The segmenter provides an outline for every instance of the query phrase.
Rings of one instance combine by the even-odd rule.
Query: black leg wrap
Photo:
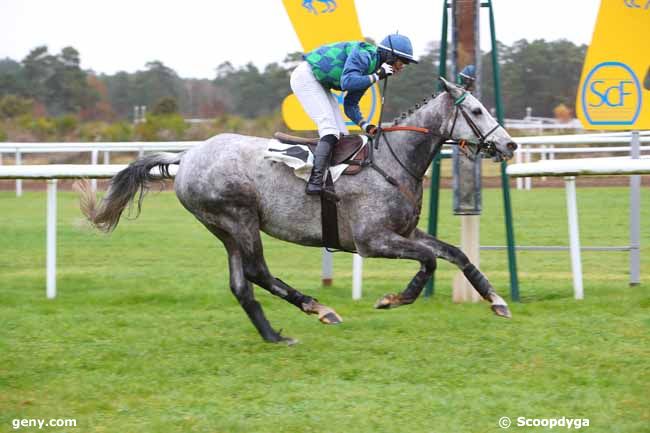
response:
[[[474,265],[474,264],[469,263],[463,270],[464,275],[472,285],[484,299],[490,301],[490,295],[495,292],[493,288],[487,279]]]
[[[297,307],[302,310],[302,304],[308,304],[313,298],[305,295],[292,288],[278,278],[274,278],[274,283],[273,281],[274,288],[280,292],[282,297],[289,302]],[[283,294],[286,293],[286,295]]]
[[[419,271],[413,278],[408,285],[406,289],[402,292],[401,297],[404,301],[408,301],[413,302],[417,299],[429,278],[430,278],[431,272]]]

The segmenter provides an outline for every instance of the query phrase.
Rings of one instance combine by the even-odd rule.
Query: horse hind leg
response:
[[[342,322],[342,318],[332,309],[319,303],[317,300],[303,294],[270,273],[264,259],[262,242],[260,236],[258,215],[255,210],[243,207],[229,208],[228,213],[221,213],[219,219],[219,226],[231,236],[237,249],[241,254],[242,265],[245,279],[263,288],[272,294],[281,298],[295,306],[305,313],[318,315],[320,321],[325,324],[337,324]]]
[[[268,342],[278,343],[282,342],[291,345],[297,343],[297,340],[285,336],[281,336],[280,333],[273,329],[266,317],[260,304],[254,297],[253,287],[249,281],[245,278],[241,254],[234,241],[231,236],[219,229],[213,226],[208,226],[208,229],[222,241],[228,253],[229,275],[229,282],[231,291],[263,339]]]
[[[242,252],[243,266],[246,279],[265,289],[274,295],[279,297],[292,304],[304,312],[311,315],[317,315],[322,324],[338,324],[343,322],[342,318],[331,308],[319,303],[316,299],[301,293],[270,273],[263,256],[262,245],[258,230],[253,229],[249,231],[247,235],[242,237],[247,239],[247,242],[239,242],[238,245]]]

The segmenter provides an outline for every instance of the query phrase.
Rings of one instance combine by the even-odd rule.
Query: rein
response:
[[[472,131],[478,139],[476,155],[484,149],[491,153],[495,150],[494,145],[486,142],[489,136],[493,134],[501,125],[498,123],[485,134],[481,130],[461,104],[467,96],[467,92],[464,92],[461,96],[454,101],[455,111],[453,123],[448,135],[450,137],[452,136],[460,113],[463,117]],[[380,122],[376,136],[369,139],[375,140],[374,147],[377,150],[381,137],[383,137],[392,156],[405,171],[418,182],[422,182],[423,177],[416,174],[403,163],[396,154],[392,147],[388,138],[383,132],[403,131],[420,133],[426,135],[430,135],[431,131],[427,128],[405,125],[398,125],[382,128]],[[370,166],[379,173],[391,184],[397,187],[413,205],[416,205],[416,199],[413,195],[413,193],[402,185],[394,178],[389,175],[374,163],[374,156],[372,151],[373,143],[369,143],[370,147],[369,152],[369,157],[359,165]],[[433,147],[431,158],[438,152],[447,139],[441,137],[440,141]],[[465,140],[452,140],[464,151],[467,141]],[[383,111],[379,114],[381,119]],[[386,84],[385,82],[384,93],[386,89]],[[467,157],[472,157],[468,153]]]
[[[402,162],[395,153],[386,135],[383,134],[384,131],[388,132],[397,131],[407,131],[416,132],[424,134],[429,134],[430,132],[427,128],[423,128],[411,126],[391,126],[393,127],[379,128],[379,131],[373,139],[371,136],[370,140],[376,140],[373,146],[378,147],[379,139],[383,136],[389,150],[393,157],[406,172],[418,181],[422,182],[422,177],[415,174],[407,167]],[[418,207],[418,200],[410,190],[400,183],[394,178],[389,175],[382,169],[374,163],[374,158],[372,152],[373,143],[369,142],[369,157],[360,165],[369,166],[383,176],[388,183],[398,188],[401,193],[409,200],[414,207]],[[434,152],[439,149],[439,144],[434,147]]]

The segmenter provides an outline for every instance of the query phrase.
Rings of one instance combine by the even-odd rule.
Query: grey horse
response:
[[[294,342],[272,328],[253,293],[253,283],[289,302],[305,313],[317,315],[324,324],[338,324],[343,320],[334,310],[303,294],[272,274],[265,263],[260,230],[278,239],[307,246],[322,247],[321,198],[304,194],[304,181],[296,177],[289,167],[263,158],[270,139],[232,134],[219,134],[183,153],[156,153],[136,160],[112,179],[106,195],[99,203],[89,191],[82,195],[82,211],[98,229],[108,232],[116,228],[122,213],[139,192],[138,211],[148,184],[161,179],[149,172],[157,166],[166,175],[171,164],[179,165],[175,180],[175,192],[183,206],[223,243],[228,253],[231,290],[264,340],[271,342]],[[374,164],[395,181],[391,183],[378,171],[367,167],[356,176],[345,176],[337,181],[339,238],[342,247],[366,257],[410,259],[420,262],[421,268],[401,293],[385,295],[377,303],[375,308],[391,308],[414,302],[435,270],[437,257],[455,264],[499,316],[510,317],[508,306],[485,277],[458,248],[443,242],[417,228],[422,202],[424,172],[446,139],[467,140],[471,147],[489,149],[495,161],[511,158],[517,145],[477,99],[458,86],[442,80],[445,91],[417,107],[411,114],[395,120],[395,124],[426,128],[426,133],[406,130],[385,132],[374,155]]]

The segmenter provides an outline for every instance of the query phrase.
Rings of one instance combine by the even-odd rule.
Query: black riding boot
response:
[[[314,153],[314,163],[309,181],[307,182],[306,193],[310,195],[318,195],[324,193],[324,183],[326,174],[330,164],[330,160],[336,143],[338,142],[338,138],[335,136],[330,134],[321,138]]]

